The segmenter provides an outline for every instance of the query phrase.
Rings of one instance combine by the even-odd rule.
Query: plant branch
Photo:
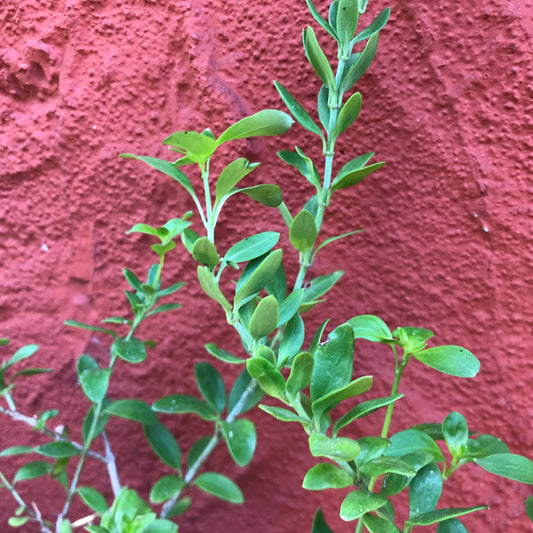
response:
[[[121,490],[121,486],[119,478],[114,455],[113,455],[109,440],[106,432],[103,430],[102,437],[104,442],[106,454],[105,458],[106,460],[106,464],[114,496],[116,497]]]

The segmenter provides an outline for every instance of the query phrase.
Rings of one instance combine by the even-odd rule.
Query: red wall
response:
[[[123,151],[164,156],[161,140],[174,130],[211,128],[219,134],[229,123],[268,106],[283,108],[271,82],[276,78],[312,110],[317,82],[301,50],[301,27],[312,22],[303,2],[244,0],[112,0],[5,0],[0,7],[0,151],[2,158],[0,189],[1,334],[18,344],[40,343],[38,366],[54,366],[55,374],[27,381],[18,392],[27,415],[61,405],[60,422],[68,422],[75,437],[87,404],[76,385],[75,360],[83,352],[105,357],[105,339],[62,326],[66,318],[92,322],[125,311],[123,265],[141,274],[153,260],[148,240],[123,233],[136,222],[160,224],[193,206],[172,180],[116,156]],[[441,421],[451,409],[465,413],[472,429],[503,437],[513,452],[532,455],[531,331],[533,234],[531,169],[532,95],[531,39],[533,6],[529,0],[480,0],[476,2],[370,0],[370,16],[391,5],[392,17],[381,38],[377,59],[358,87],[363,95],[363,112],[356,126],[341,143],[340,160],[372,150],[388,164],[357,187],[339,195],[326,217],[326,233],[366,228],[367,232],[332,246],[313,266],[311,276],[326,274],[345,262],[347,272],[324,305],[313,311],[309,329],[331,315],[333,325],[360,313],[378,314],[390,324],[433,328],[438,343],[464,345],[480,358],[483,368],[475,380],[458,380],[411,364],[401,390],[407,394],[398,409],[394,430],[422,421]],[[308,531],[315,508],[321,505],[337,533],[354,529],[336,519],[340,492],[309,493],[300,488],[304,473],[311,464],[303,431],[257,412],[253,416],[259,432],[257,456],[246,470],[233,465],[224,449],[218,450],[209,466],[230,475],[244,490],[247,504],[237,507],[192,493],[196,501],[180,523],[182,532],[229,531],[283,533]],[[135,395],[149,402],[170,393],[193,393],[193,363],[210,357],[202,348],[206,341],[237,351],[236,336],[228,330],[220,310],[203,296],[195,279],[193,261],[176,251],[166,273],[168,282],[189,281],[178,295],[185,308],[155,320],[142,332],[159,342],[141,367],[121,366],[110,392],[117,398]],[[464,519],[472,532],[528,531],[522,503],[531,490],[469,466],[450,479],[444,504],[459,506],[489,503],[493,511]],[[309,185],[280,165],[274,152],[297,144],[318,157],[319,147],[296,124],[283,139],[242,141],[240,155],[265,162],[252,180],[281,183],[289,208],[300,209]],[[144,492],[165,470],[157,465],[142,437],[132,440],[133,423],[119,420],[111,433],[124,482]],[[242,233],[282,226],[277,211],[234,200],[232,219],[225,218],[217,235],[222,248]],[[389,394],[391,355],[362,343],[357,350],[356,372],[376,374],[375,396]],[[185,450],[208,427],[185,415],[166,419]],[[25,443],[29,433],[25,427],[1,418],[0,447]],[[0,493],[0,522],[2,531],[14,503],[6,491]],[[44,512],[56,512],[46,495],[32,495]],[[88,474],[93,481],[106,475],[98,466]],[[1,460],[0,470],[12,475],[8,460]]]

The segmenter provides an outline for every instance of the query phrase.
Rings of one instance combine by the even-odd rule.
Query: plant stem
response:
[[[102,437],[104,442],[106,454],[106,464],[114,496],[116,497],[121,490],[121,486],[119,478],[114,455],[113,455],[109,440],[106,432],[103,430]]]
[[[187,472],[184,477],[185,485],[168,500],[163,507],[160,513],[160,518],[166,518],[184,490],[189,487],[192,483],[203,463],[207,460],[222,438],[221,432],[217,431],[211,438],[206,447]],[[248,399],[257,389],[257,381],[252,379],[233,408],[227,415],[225,422],[232,423],[241,413]]]

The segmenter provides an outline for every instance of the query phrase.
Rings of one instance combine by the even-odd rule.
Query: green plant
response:
[[[279,152],[279,157],[305,178],[316,191],[297,214],[290,213],[277,183],[241,187],[241,182],[260,165],[240,157],[228,163],[216,178],[210,167],[221,145],[244,138],[285,134],[294,120],[282,111],[267,109],[238,121],[216,137],[211,130],[175,132],[163,142],[181,156],[174,162],[127,153],[124,157],[138,159],[175,180],[190,197],[203,228],[201,235],[191,229],[192,211],[157,228],[141,222],[129,230],[151,235],[157,242],[151,246],[158,259],[143,283],[132,271],[124,269],[132,317],[112,317],[104,320],[105,328],[69,321],[68,325],[87,329],[112,337],[109,364],[102,368],[92,356],[81,355],[77,367],[80,384],[90,404],[83,426],[83,445],[72,442],[67,434],[49,430],[47,422],[57,412],[46,412],[35,422],[17,411],[12,392],[15,377],[47,371],[29,368],[14,374],[2,387],[6,415],[25,421],[53,440],[38,447],[12,447],[0,452],[0,456],[36,453],[50,460],[30,462],[19,469],[11,483],[2,474],[2,481],[20,506],[10,523],[15,527],[35,520],[43,531],[69,531],[80,524],[93,533],[124,531],[176,531],[176,527],[169,519],[185,511],[191,502],[186,490],[192,486],[233,503],[243,503],[243,494],[233,481],[219,473],[202,470],[215,446],[224,441],[234,462],[243,468],[251,461],[256,445],[256,426],[242,415],[261,401],[265,394],[276,402],[258,406],[279,421],[300,424],[317,463],[306,474],[302,485],[309,490],[352,488],[340,505],[340,518],[353,523],[356,532],[386,533],[436,524],[438,533],[467,531],[458,517],[488,507],[484,505],[449,509],[436,509],[446,480],[463,465],[474,462],[490,473],[533,484],[533,462],[512,453],[498,437],[472,434],[463,415],[452,411],[441,424],[425,423],[390,435],[390,426],[396,404],[404,398],[399,385],[409,363],[420,364],[448,375],[472,379],[479,371],[479,360],[465,348],[453,345],[428,346],[434,332],[419,327],[398,327],[392,331],[382,319],[368,314],[353,317],[325,332],[330,325],[326,319],[306,343],[305,317],[341,278],[342,270],[308,279],[308,269],[329,243],[359,233],[357,229],[320,241],[324,214],[333,199],[385,164],[381,162],[370,164],[373,152],[357,156],[334,173],[337,141],[359,116],[363,97],[352,89],[371,64],[377,49],[379,33],[387,22],[390,10],[386,9],[358,33],[358,17],[366,12],[367,2],[356,0],[334,0],[325,19],[310,1],[306,2],[315,21],[330,35],[338,47],[337,62],[332,66],[310,26],[303,31],[304,52],[321,85],[317,98],[318,124],[281,83],[276,82],[277,90],[295,121],[317,139],[323,154],[323,168],[300,149]],[[200,397],[178,394],[162,397],[151,406],[136,397],[110,401],[107,393],[116,363],[141,364],[152,342],[135,336],[140,324],[152,316],[180,308],[178,303],[158,303],[181,288],[181,283],[162,288],[162,275],[167,255],[177,247],[177,238],[197,262],[198,283],[208,297],[221,307],[221,315],[240,337],[244,351],[239,357],[208,341],[206,351],[223,362],[245,367],[227,395],[225,378],[208,362],[196,363],[195,375]],[[140,424],[152,448],[171,472],[160,479],[149,492],[152,506],[160,506],[158,514],[133,491],[121,487],[105,428],[114,415]],[[300,264],[294,283],[288,284],[282,249],[276,249],[281,235],[268,229],[241,239],[222,253],[216,239],[217,224],[228,199],[242,192],[268,208],[277,208],[287,227],[290,244]],[[383,345],[395,370],[389,396],[360,401],[358,397],[372,388],[374,376],[359,376],[354,361],[354,343],[364,341]],[[23,501],[16,489],[16,483],[48,474],[65,486],[67,499],[55,524]],[[199,437],[183,462],[177,439],[160,421],[157,414],[193,413],[212,424],[212,434]],[[96,488],[79,486],[79,475],[89,457],[106,463],[115,498],[111,508]],[[386,419],[375,434],[354,439],[344,435],[359,419],[384,409]],[[405,490],[409,492],[409,518],[400,525],[395,518],[392,497]],[[91,510],[88,520],[69,521],[70,502],[78,494]],[[2,367],[2,374],[37,351],[35,345],[16,352]],[[201,188],[197,188],[181,168],[197,164],[201,178]],[[319,509],[312,525],[312,533],[331,531]],[[101,436],[108,452],[103,456],[91,451],[91,444]],[[335,415],[335,408],[344,402],[350,407],[342,416]],[[68,463],[77,460],[72,477],[67,475]],[[234,280],[234,291],[226,288]]]

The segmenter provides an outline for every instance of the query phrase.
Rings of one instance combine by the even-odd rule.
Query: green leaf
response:
[[[361,437],[356,441],[360,448],[360,452],[355,459],[355,464],[359,467],[364,464],[377,458],[381,458],[389,446],[389,441],[384,438],[372,436],[368,436],[366,437]]]
[[[407,353],[411,353],[418,352],[426,348],[426,341],[434,336],[434,333],[429,329],[413,327],[398,327],[393,331],[393,335],[399,339],[398,344],[404,348]]]
[[[387,22],[390,15],[391,10],[388,6],[377,16],[371,24],[357,35],[354,40],[354,44],[362,41],[367,39],[371,37],[383,28]]]
[[[177,395],[170,395],[157,400],[152,406],[153,411],[171,414],[190,413],[196,414],[205,420],[216,420],[216,414],[214,410],[210,405],[196,397],[185,395],[175,394]]]
[[[123,418],[147,424],[156,423],[157,421],[157,417],[155,413],[146,402],[136,399],[120,399],[110,404],[105,408],[105,412]]]
[[[35,447],[25,446],[15,446],[4,449],[0,453],[0,457],[12,456],[17,455],[21,455],[35,452],[36,448]]]
[[[286,390],[288,395],[291,399],[295,399],[301,390],[305,389],[310,383],[313,370],[314,360],[313,355],[308,352],[302,352],[295,357],[292,364],[291,371],[286,383]]]
[[[269,395],[279,399],[285,402],[285,381],[283,376],[268,360],[256,356],[247,360],[246,365],[248,371],[251,377],[257,380],[258,383],[262,390]]]
[[[252,379],[246,368],[245,368],[235,381],[228,398],[228,412],[231,412],[239,401],[246,390],[250,385]],[[264,396],[264,393],[260,387],[256,385],[251,393],[246,398],[246,400],[239,410],[239,413],[242,414],[249,410],[259,403]]]
[[[195,376],[198,387],[202,395],[206,400],[219,414],[223,411],[226,404],[226,392],[224,382],[218,370],[212,365],[206,362],[200,362],[195,364]]]
[[[313,307],[316,300],[328,292],[337,282],[343,274],[343,271],[335,271],[333,273],[321,276],[308,282],[304,288],[303,302],[301,308],[301,312],[307,311]]]
[[[170,431],[162,424],[158,422],[154,422],[143,425],[146,438],[154,451],[165,464],[179,471],[181,470],[181,452],[178,443]]]
[[[291,117],[285,113],[274,109],[267,109],[242,119],[223,132],[216,142],[219,145],[230,140],[246,138],[257,136],[265,136],[280,135],[286,132],[293,123]]]
[[[211,472],[206,472],[201,474],[195,479],[194,484],[203,491],[222,499],[236,504],[240,504],[244,502],[244,498],[242,493],[238,486],[231,480],[222,474]]]
[[[94,419],[95,406],[93,404],[89,410],[88,410],[82,426],[82,433],[84,442],[87,443],[90,436],[91,437],[91,441],[101,434],[109,420],[109,414],[105,413],[101,413],[97,421],[94,429],[91,436],[90,434]],[[102,409],[106,410],[104,409],[111,403],[108,398],[104,398],[102,405]]]
[[[342,45],[347,46],[353,38],[355,34],[359,18],[359,0],[339,0],[336,19],[336,30],[339,42]]]
[[[416,475],[416,471],[411,464],[401,459],[393,457],[377,457],[363,463],[359,468],[362,473],[371,477],[378,477],[387,473],[393,473],[405,476],[410,476],[412,477]]]
[[[526,500],[525,502],[525,506],[526,512],[530,520],[533,522],[533,496],[529,496]],[[451,532],[449,533],[453,533],[455,532]],[[442,532],[445,533],[447,532]]]
[[[318,95],[317,104],[317,108],[320,122],[325,129],[329,129],[330,113],[330,109],[328,105],[329,93],[328,88],[323,84]]]
[[[436,507],[441,495],[443,487],[442,473],[436,464],[433,462],[420,469],[409,485],[409,498],[410,518],[412,518],[428,512],[433,511]]]
[[[441,509],[422,514],[415,517],[412,517],[404,524],[411,527],[418,526],[426,526],[447,520],[453,518],[474,512],[488,509],[488,506],[476,506],[478,507]]]
[[[216,184],[216,194],[215,205],[218,205],[225,196],[231,193],[232,189],[246,176],[256,168],[258,167],[260,163],[251,163],[244,158],[240,158],[233,161],[224,168],[219,177]]]
[[[403,394],[397,394],[392,396],[371,400],[358,404],[335,422],[333,429],[333,434],[335,437],[339,430],[348,425],[354,420],[368,415],[383,407],[395,402],[404,396]]]
[[[157,504],[164,502],[173,497],[175,493],[182,489],[185,485],[185,480],[177,475],[166,475],[159,479],[152,488],[150,492],[150,501]]]
[[[192,254],[192,251],[194,244],[199,237],[199,235],[195,232],[189,228],[187,228],[180,234],[180,238],[185,248]]]
[[[17,377],[22,376],[29,376],[38,375],[46,373],[50,373],[54,370],[43,368],[27,368],[18,371],[9,377],[9,384],[12,384]]]
[[[475,458],[474,462],[490,473],[526,484],[533,484],[533,461],[524,456],[508,453],[499,453],[482,458]]]
[[[290,226],[289,233],[289,239],[294,248],[302,252],[311,248],[314,244],[318,232],[314,218],[310,212],[304,209],[294,217],[294,218]]]
[[[351,461],[356,458],[360,451],[360,447],[357,442],[351,439],[340,437],[332,438],[320,433],[312,433],[309,438],[309,446],[311,453],[314,457],[326,457],[333,460]]]
[[[224,437],[231,455],[237,464],[242,467],[246,466],[251,460],[254,454],[256,445],[256,433],[254,424],[250,421],[245,419],[239,419],[231,422],[222,422],[222,428]]]
[[[326,30],[334,39],[337,39],[336,33],[333,27],[321,16],[311,0],[306,0],[307,5],[313,17],[322,28]]]
[[[315,332],[310,343],[308,351],[313,354],[315,353],[320,343],[325,328],[329,322],[330,319],[328,319],[323,322]]]
[[[365,231],[366,230],[357,230],[349,232],[343,234],[325,239],[316,249],[313,254],[313,259],[315,258],[319,251],[327,245],[331,243],[346,237]]]
[[[453,457],[460,457],[464,454],[469,434],[468,427],[465,417],[459,413],[455,412],[451,412],[444,420],[442,426],[442,430],[448,449]]]
[[[294,98],[286,88],[279,82],[275,81],[274,84],[283,101],[293,116],[300,125],[307,130],[321,137],[323,136],[320,129],[310,116],[298,102]]]
[[[457,346],[449,345],[451,346],[440,346],[414,353],[414,357],[420,362],[443,373],[459,377],[474,377],[478,372],[480,368],[480,362],[473,354],[464,348]]]
[[[276,250],[272,252],[260,263],[241,288],[236,291],[234,302],[234,306],[236,310],[251,297],[259,293],[266,285],[272,281],[281,263],[283,253],[282,250]]]
[[[373,381],[373,376],[363,376],[358,378],[342,388],[329,393],[312,402],[312,411],[319,420],[323,413],[328,412],[338,405],[343,400],[365,393],[371,388]]]
[[[8,520],[8,525],[12,527],[20,527],[26,524],[30,519],[29,517],[10,517]]]
[[[77,488],[77,493],[88,507],[100,514],[104,514],[108,510],[108,505],[103,495],[92,487],[83,486]]]
[[[297,312],[288,322],[286,326],[284,335],[279,347],[278,353],[280,361],[286,362],[291,360],[300,350],[303,344],[305,337],[305,326],[303,320]]]
[[[125,268],[122,269],[125,278],[126,278],[127,282],[132,286],[132,288],[138,291],[142,292],[142,283],[136,276],[133,272]]]
[[[297,169],[311,184],[318,188],[321,186],[318,171],[312,161],[297,147],[296,148],[298,152],[286,151],[282,151],[278,152],[278,155],[283,161]]]
[[[444,457],[441,450],[433,439],[428,434],[416,430],[410,429],[395,434],[390,439],[391,445],[385,453],[385,455],[395,457],[401,457],[408,454],[423,451],[431,454],[436,462],[444,461]]]
[[[31,344],[24,346],[17,350],[6,363],[4,368],[6,369],[21,361],[30,357],[34,355],[38,350],[39,346],[35,344]]]
[[[348,494],[344,499],[341,505],[340,514],[341,520],[350,521],[360,518],[366,513],[377,510],[387,504],[389,500],[384,496],[375,493],[367,492],[363,490],[357,490]]]
[[[182,307],[182,305],[178,303],[167,303],[169,304],[165,304],[158,306],[151,311],[146,314],[147,317],[155,315],[160,313],[174,310],[178,309]]]
[[[287,294],[287,284],[285,270],[281,262],[271,282],[267,284],[265,288],[268,293],[274,295],[279,302],[283,302]]]
[[[269,414],[278,420],[285,422],[296,422],[308,425],[311,420],[298,415],[292,411],[284,408],[269,406],[264,405],[260,404],[259,407],[261,410]]]
[[[230,353],[220,348],[213,343],[209,343],[205,345],[206,350],[212,355],[218,359],[231,364],[241,364],[245,362],[245,360],[237,357]]]
[[[234,189],[234,193],[241,192],[258,202],[268,207],[278,207],[282,202],[282,193],[280,187],[274,184],[262,184],[254,186],[238,189]]]
[[[303,30],[303,40],[305,52],[308,60],[318,76],[329,89],[332,90],[336,88],[334,75],[332,69],[326,56],[320,47],[313,29],[309,26]]]
[[[421,423],[423,424],[418,424],[411,427],[413,429],[421,431],[427,434],[435,440],[444,440],[444,436],[442,432],[442,424],[434,423]]]
[[[184,497],[179,500],[175,503],[167,514],[169,518],[175,517],[185,512],[191,505],[192,501],[190,497]]]
[[[139,156],[132,154],[121,154],[120,157],[137,159],[144,162],[153,168],[178,181],[191,196],[196,199],[196,195],[193,187],[190,181],[185,174],[171,163],[170,162],[152,157],[144,156]]]
[[[224,309],[227,312],[231,311],[231,305],[225,297],[217,285],[212,273],[207,267],[198,266],[197,270],[197,274],[200,285],[205,294],[220,304]]]
[[[363,523],[370,533],[400,533],[400,531],[393,523],[386,519],[375,515],[369,514],[365,514],[363,518]]]
[[[50,463],[43,461],[34,461],[24,465],[18,469],[13,479],[13,485],[20,481],[33,479],[49,474],[52,466]]]
[[[307,490],[322,490],[331,488],[336,489],[344,488],[351,485],[355,482],[349,474],[337,466],[330,463],[319,463],[311,468],[306,474],[303,481],[303,488]]]
[[[82,329],[109,334],[115,338],[118,336],[114,331],[107,329],[95,326],[90,325],[80,322],[72,320],[65,320],[65,326],[76,327]]]
[[[333,532],[326,522],[323,515],[322,511],[318,508],[314,516],[311,533],[333,533]]]
[[[458,520],[454,518],[440,522],[437,527],[436,533],[468,533],[466,527]]]
[[[71,443],[66,441],[57,441],[49,443],[37,447],[35,451],[40,454],[49,457],[58,458],[56,459],[72,457],[80,454],[81,450],[79,449]]]
[[[195,468],[194,465],[202,455],[208,446],[212,447],[216,437],[204,436],[194,442],[194,444],[190,448],[187,457],[187,466],[188,470]]]
[[[303,289],[296,289],[284,299],[281,303],[279,307],[279,315],[278,319],[277,328],[285,324],[294,317],[300,306],[303,296]]]
[[[111,346],[111,355],[114,357],[118,357],[128,362],[136,364],[143,362],[147,356],[145,344],[140,339],[133,337],[129,338],[125,337],[119,337],[121,338],[116,338]]]
[[[348,92],[366,71],[373,60],[377,49],[379,38],[379,33],[375,33],[368,41],[362,52],[358,57],[354,64],[350,67],[343,77],[341,82],[340,89],[341,92]]]
[[[331,191],[335,191],[345,189],[350,187],[360,182],[367,176],[376,170],[384,166],[385,162],[378,162],[360,169],[352,171],[343,175],[341,179],[337,176],[333,182],[332,181]]]
[[[254,339],[258,340],[271,334],[276,328],[278,322],[279,312],[279,305],[274,295],[270,295],[260,300],[254,311],[249,324],[249,330],[251,335]]]
[[[215,246],[209,239],[208,237],[201,237],[195,241],[192,252],[192,255],[195,260],[203,265],[207,266],[212,271],[219,262],[220,258]]]
[[[249,261],[270,252],[278,242],[281,234],[277,232],[267,231],[250,236],[238,242],[229,249],[224,256],[224,260],[227,262],[239,263]]]
[[[380,493],[387,496],[391,496],[397,494],[405,489],[409,484],[413,476],[405,476],[392,473],[390,474],[386,474],[383,479]],[[412,465],[415,470],[417,471],[433,461],[433,455],[427,452],[422,451],[409,454],[403,456],[402,459]]]
[[[349,384],[353,373],[353,362],[354,340],[352,328],[348,324],[343,324],[335,329],[329,334],[327,342],[318,346],[314,355],[314,365],[310,388],[311,399],[314,401],[340,389]]]
[[[109,381],[111,375],[111,371],[110,367],[105,369],[89,370],[83,371],[79,377],[84,393],[91,402],[100,403],[104,398],[107,392]]]
[[[362,95],[358,92],[350,97],[340,110],[338,117],[332,136],[333,138],[337,138],[341,134],[349,128],[358,117],[360,113],[362,105]]]

